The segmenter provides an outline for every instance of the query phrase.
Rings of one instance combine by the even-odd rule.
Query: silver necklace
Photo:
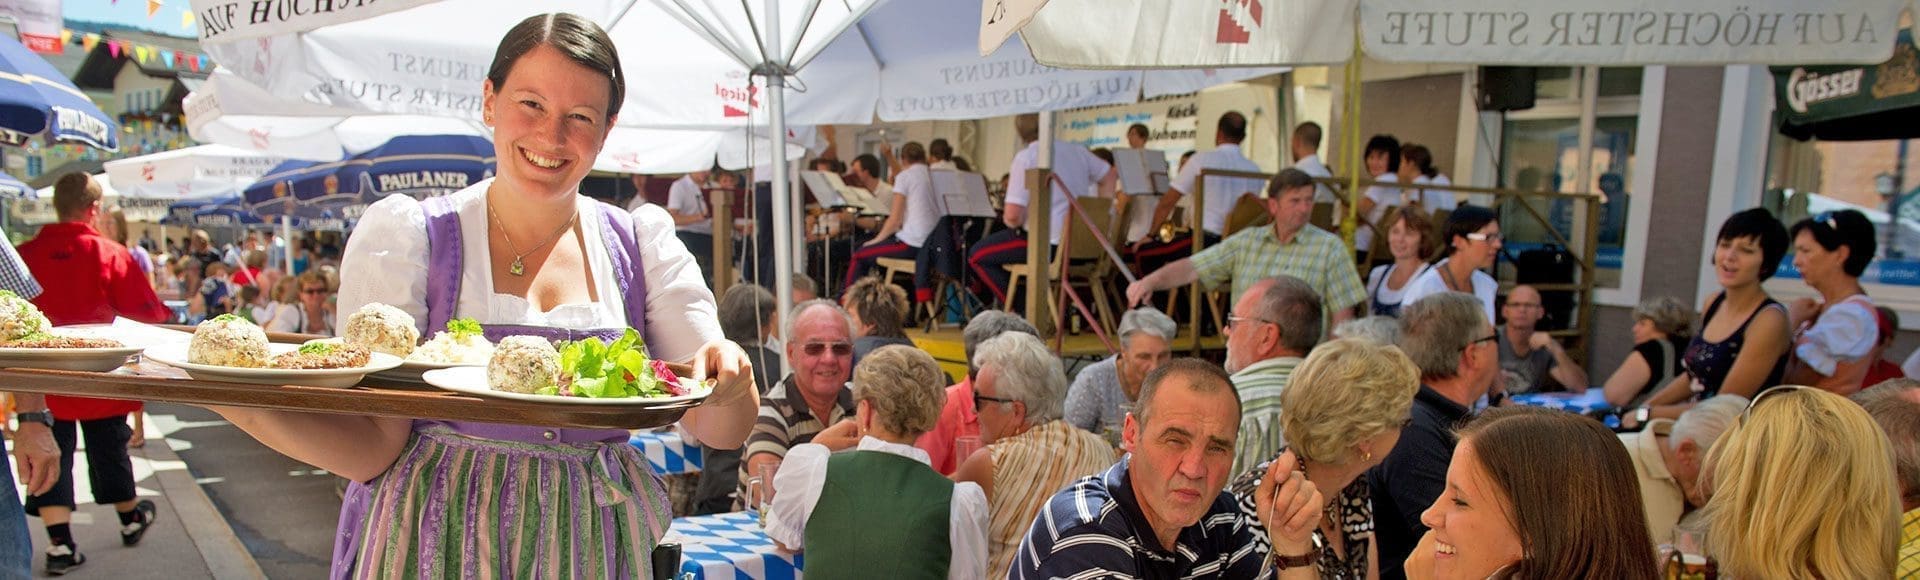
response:
[[[547,246],[558,240],[565,232],[573,227],[578,217],[577,209],[566,223],[565,223],[544,241],[525,252],[518,251],[507,232],[507,228],[500,222],[490,200],[488,200],[488,214],[491,221],[501,231],[503,240],[508,247],[510,253],[515,254],[507,272],[514,276],[524,276],[524,257]]]

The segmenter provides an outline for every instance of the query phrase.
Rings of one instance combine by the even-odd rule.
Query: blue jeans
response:
[[[0,451],[0,579],[29,579],[32,562],[32,548],[24,508],[19,495],[15,490],[15,477],[11,462],[10,454]]]

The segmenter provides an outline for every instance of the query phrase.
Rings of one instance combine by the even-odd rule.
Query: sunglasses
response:
[[[976,413],[984,409],[988,402],[1006,404],[1014,403],[1016,400],[1008,398],[983,396],[977,389],[973,393],[973,402]]]
[[[1483,233],[1475,232],[1466,234],[1463,236],[1471,241],[1490,242],[1498,242],[1504,239],[1501,233]]]
[[[812,342],[804,344],[802,348],[804,353],[808,356],[820,356],[830,347],[834,356],[839,357],[846,357],[851,356],[853,349],[852,345],[847,342]]]
[[[1760,402],[1776,395],[1804,390],[1813,390],[1813,387],[1792,385],[1783,385],[1766,390],[1758,394],[1750,401],[1748,406],[1741,413],[1740,420],[1743,424]]]

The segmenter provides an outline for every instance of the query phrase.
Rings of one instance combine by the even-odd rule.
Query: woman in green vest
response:
[[[929,454],[913,445],[918,437],[935,426],[945,402],[945,377],[930,354],[909,346],[883,346],[862,359],[853,372],[853,394],[857,407],[857,425],[861,438],[855,451],[835,454],[817,443],[793,446],[782,462],[773,483],[774,497],[765,519],[767,535],[784,547],[805,551],[807,576],[816,578],[973,579],[986,577],[988,508],[983,490],[975,483],[954,483],[931,468]]]

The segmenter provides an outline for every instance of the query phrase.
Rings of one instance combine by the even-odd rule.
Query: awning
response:
[[[1798,140],[1818,139],[1826,141],[1872,140],[1920,137],[1920,50],[1916,49],[1910,29],[1898,32],[1896,48],[1890,60],[1874,66],[1830,66],[1774,67],[1777,103],[1776,116],[1780,133]]]

